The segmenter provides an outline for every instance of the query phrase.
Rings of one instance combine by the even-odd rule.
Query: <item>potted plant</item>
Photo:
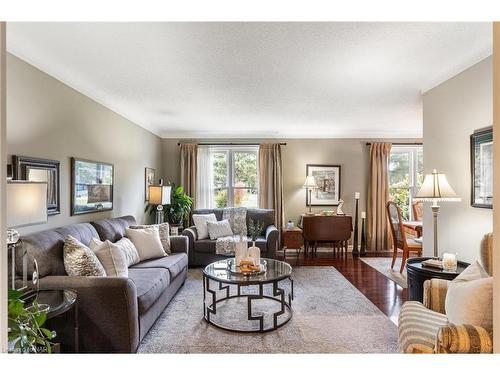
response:
[[[36,298],[29,306],[25,306],[25,301],[22,300],[23,292],[16,290],[8,290],[8,351],[14,353],[51,353],[53,343],[50,341],[56,336],[55,332],[43,327],[46,320],[46,313],[37,302]]]

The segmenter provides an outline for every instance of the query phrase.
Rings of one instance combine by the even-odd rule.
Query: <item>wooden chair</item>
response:
[[[394,245],[391,267],[393,269],[398,252],[398,248],[402,250],[402,261],[400,271],[401,274],[408,258],[411,252],[416,252],[419,257],[422,255],[422,244],[407,236],[406,230],[405,232],[402,219],[401,208],[396,203],[389,201],[386,205],[387,213],[393,239],[393,247]]]
[[[423,204],[421,201],[417,201],[412,204],[413,216],[413,220],[416,221],[423,221]]]

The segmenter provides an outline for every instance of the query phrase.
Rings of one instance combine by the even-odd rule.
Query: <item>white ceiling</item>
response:
[[[213,138],[228,137],[274,138],[297,137],[422,137],[422,109],[421,92],[431,88],[492,54],[491,23],[373,23],[8,23],[7,46],[10,52],[161,137]]]

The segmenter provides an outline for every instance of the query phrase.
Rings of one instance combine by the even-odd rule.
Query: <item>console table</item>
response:
[[[317,245],[319,244],[332,243],[334,252],[338,249],[341,253],[343,250],[347,253],[349,239],[350,239],[353,228],[352,221],[352,217],[348,215],[322,215],[318,214],[308,215],[306,214],[301,216],[301,221],[305,245],[305,252],[307,253],[308,248],[312,247],[313,251],[317,251]]]
[[[453,280],[455,278],[470,265],[464,262],[458,261],[457,270],[455,271],[445,271],[445,270],[436,268],[423,266],[421,262],[430,258],[428,257],[419,257],[417,258],[411,258],[407,260],[407,273],[408,291],[407,289],[408,296],[408,300],[423,302],[423,285],[425,281],[434,278],[449,280]]]

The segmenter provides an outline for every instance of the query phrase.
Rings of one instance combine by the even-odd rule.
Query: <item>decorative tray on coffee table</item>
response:
[[[253,271],[245,272],[241,271],[239,266],[236,265],[236,262],[234,258],[230,259],[227,263],[228,265],[228,270],[230,273],[242,275],[246,276],[255,275],[259,275],[265,273],[267,269],[267,261],[263,259],[260,260],[260,271]]]

